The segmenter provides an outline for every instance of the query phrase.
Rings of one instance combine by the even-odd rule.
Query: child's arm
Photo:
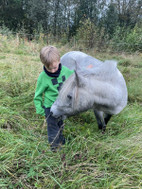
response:
[[[43,94],[46,88],[46,87],[40,78],[39,76],[37,83],[37,85],[34,98],[34,102],[36,109],[36,113],[44,116],[45,114],[43,106]]]

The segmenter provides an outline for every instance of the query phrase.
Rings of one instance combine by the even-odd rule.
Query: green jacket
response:
[[[39,76],[37,82],[37,84],[34,98],[34,102],[36,109],[36,113],[41,115],[45,115],[45,112],[43,106],[47,108],[51,107],[52,105],[55,101],[58,95],[59,91],[60,88],[63,82],[75,71],[71,70],[70,70],[66,67],[64,66],[63,65],[59,76],[57,77],[52,77],[46,74],[45,71],[42,71]]]

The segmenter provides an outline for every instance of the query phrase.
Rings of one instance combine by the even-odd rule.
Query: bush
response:
[[[5,35],[11,35],[12,33],[12,31],[8,28],[3,25],[1,26],[0,27],[0,34]]]
[[[103,48],[106,47],[108,37],[109,36],[105,35],[104,27],[100,28],[95,25],[95,23],[91,22],[91,20],[89,19],[84,20],[86,21],[81,21],[80,23],[80,27],[78,28],[77,33],[75,37],[75,39],[77,46],[90,49],[93,48],[97,48],[95,49],[99,50]]]
[[[127,29],[125,28],[117,27],[113,38],[112,39],[111,43],[110,43],[112,48],[120,51],[124,50],[125,51],[132,51],[130,52],[138,51],[142,51],[142,27],[135,26],[133,29],[127,28]]]

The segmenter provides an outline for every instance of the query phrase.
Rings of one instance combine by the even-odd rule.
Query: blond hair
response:
[[[60,57],[59,52],[57,48],[53,46],[46,46],[42,48],[40,52],[40,57],[41,61],[45,66],[49,67],[53,62],[60,61]]]

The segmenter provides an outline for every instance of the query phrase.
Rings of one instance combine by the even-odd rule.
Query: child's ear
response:
[[[49,68],[45,65],[44,65],[47,70]]]

